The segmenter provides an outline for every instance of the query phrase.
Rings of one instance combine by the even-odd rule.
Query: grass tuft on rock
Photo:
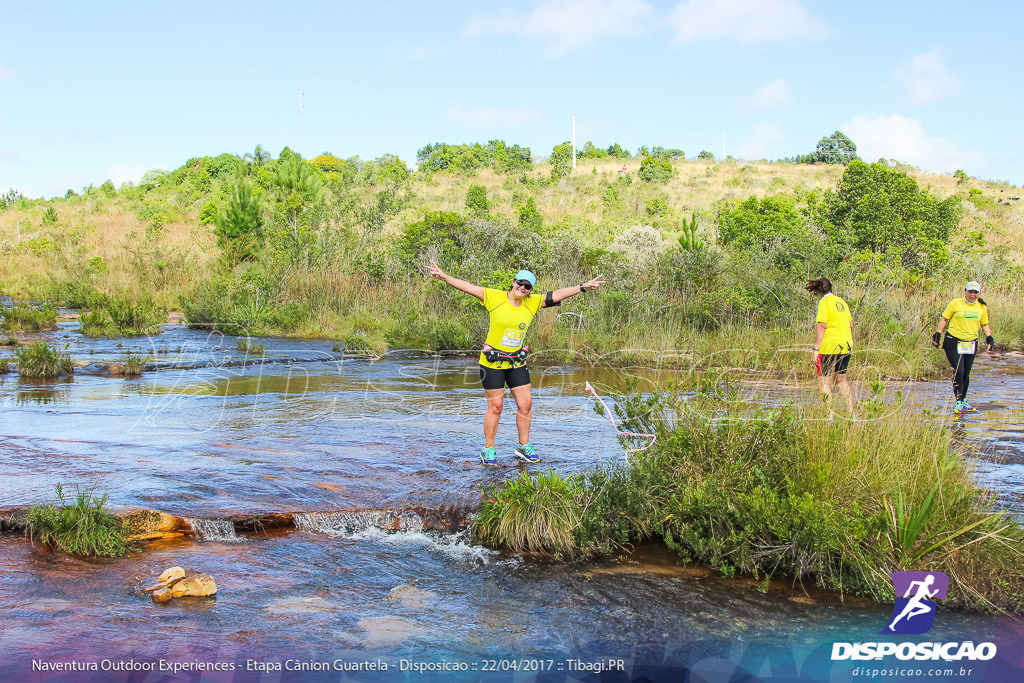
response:
[[[16,353],[19,372],[22,377],[33,378],[54,378],[73,373],[73,364],[69,354],[63,353],[40,340],[27,345],[17,348]]]
[[[478,537],[493,545],[578,558],[610,554],[637,542],[659,538],[683,559],[700,561],[729,575],[786,576],[834,590],[890,602],[894,596],[888,573],[899,570],[944,571],[951,579],[946,605],[989,611],[1024,612],[1024,528],[996,506],[993,497],[974,483],[965,447],[942,423],[917,416],[887,415],[859,422],[821,420],[819,414],[802,415],[789,406],[778,410],[753,410],[718,392],[698,392],[696,396],[668,393],[628,396],[615,405],[626,431],[659,434],[652,449],[632,455],[628,464],[599,467],[553,487],[551,474],[514,479],[489,491],[475,524]]]
[[[2,326],[3,330],[9,332],[34,332],[57,329],[57,309],[52,303],[47,303],[40,306],[36,306],[24,303],[16,303],[11,308],[0,311],[3,317]]]
[[[108,496],[95,497],[91,489],[77,488],[73,498],[66,497],[61,484],[55,486],[57,498],[54,502],[33,506],[27,516],[28,534],[30,538],[73,555],[107,557],[120,557],[130,550],[130,544],[125,540],[120,521],[104,508]]]

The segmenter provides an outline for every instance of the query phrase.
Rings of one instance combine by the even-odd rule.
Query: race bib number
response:
[[[521,347],[524,333],[524,331],[512,328],[506,328],[500,342],[501,346],[512,349],[517,349]]]
[[[960,355],[970,355],[975,354],[976,350],[976,341],[959,341],[957,344],[957,353]]]

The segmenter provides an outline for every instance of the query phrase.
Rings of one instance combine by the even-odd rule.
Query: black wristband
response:
[[[942,333],[938,332],[934,332],[932,337],[933,341],[933,344],[937,346],[940,344],[942,337]]]
[[[580,287],[580,291],[581,293],[585,293],[586,291],[585,287],[582,283],[579,287]]]
[[[986,338],[986,343],[991,347],[995,346],[994,345],[994,340],[992,335],[988,335]]]

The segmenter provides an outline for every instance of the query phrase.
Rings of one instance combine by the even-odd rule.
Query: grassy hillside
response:
[[[925,349],[940,310],[970,278],[982,280],[1000,346],[1024,348],[1024,315],[1019,312],[1024,244],[1019,201],[996,202],[1017,193],[1013,186],[897,168],[933,200],[956,199],[956,225],[947,235],[897,250],[856,246],[822,218],[843,179],[845,166],[674,159],[668,182],[641,181],[641,160],[580,160],[576,172],[554,180],[548,163],[535,164],[529,172],[503,175],[486,168],[471,176],[408,171],[393,156],[367,163],[324,156],[307,163],[284,154],[282,159],[247,162],[228,155],[191,160],[171,173],[150,173],[138,187],[105,185],[51,201],[19,199],[0,212],[0,285],[3,295],[105,311],[139,302],[157,309],[183,309],[190,323],[210,325],[238,333],[310,336],[341,340],[347,348],[475,348],[483,338],[484,313],[471,299],[424,277],[421,265],[434,258],[454,276],[502,288],[522,266],[538,272],[541,290],[577,283],[599,274],[612,281],[608,288],[569,300],[558,313],[543,313],[530,342],[560,357],[742,367],[781,372],[803,367],[811,341],[814,301],[801,290],[805,279],[828,276],[854,309],[860,362],[886,375],[921,376],[941,370],[944,360]],[[227,237],[214,218],[226,216],[239,178],[251,188],[261,224],[249,242]],[[726,236],[720,228],[728,221],[756,237],[754,244]],[[684,223],[696,218],[696,229],[681,247]]]

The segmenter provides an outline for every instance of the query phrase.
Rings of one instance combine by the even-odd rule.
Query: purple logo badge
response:
[[[937,606],[931,599],[945,599],[948,590],[949,578],[944,572],[904,571],[889,574],[894,584],[896,598],[891,620],[881,634],[902,634],[909,635],[925,633],[932,627]]]

